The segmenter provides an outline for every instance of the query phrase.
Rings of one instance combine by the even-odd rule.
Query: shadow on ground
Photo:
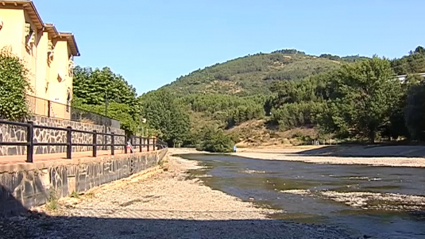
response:
[[[31,218],[18,220],[13,222],[25,233],[10,237],[10,233],[8,238],[91,238],[89,239],[98,238],[354,238],[337,229],[325,227],[307,227],[300,224],[293,223],[289,224],[279,220],[219,220],[209,221],[162,219],[132,219],[110,218],[68,217],[46,217],[48,218],[37,219]],[[3,233],[0,238],[4,238]]]
[[[26,228],[20,223],[15,220],[11,220],[10,218],[15,218],[18,216],[27,218],[31,218],[34,214],[34,213],[30,211],[18,200],[13,196],[11,191],[2,185],[0,185],[0,238],[26,238],[27,232]],[[37,217],[44,217],[47,215],[38,212]]]
[[[5,187],[1,186],[0,194],[2,205],[0,213],[0,238],[32,238],[36,239],[47,238],[77,238],[81,239],[108,238],[226,238],[353,238],[341,229],[330,227],[299,224],[286,222],[282,220],[192,220],[166,219],[156,219],[154,213],[161,213],[154,211],[142,211],[148,214],[149,218],[138,216],[136,210],[128,210],[128,215],[135,218],[115,218],[108,214],[108,210],[88,210],[97,215],[104,215],[95,217],[79,216],[50,216],[44,213],[32,212],[25,208]],[[4,205],[14,205],[13,210],[4,207]],[[84,210],[76,212],[86,213]],[[212,213],[206,211],[205,214]]]
[[[289,154],[301,155],[306,156],[327,156],[350,157],[425,157],[425,146],[383,146],[379,145],[363,146],[348,146],[344,145],[340,146],[338,145],[336,146],[327,146],[315,149],[305,150]]]

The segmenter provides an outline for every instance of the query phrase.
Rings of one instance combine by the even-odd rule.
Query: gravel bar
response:
[[[341,229],[322,225],[309,225],[268,219],[267,215],[276,211],[256,207],[250,202],[244,202],[239,199],[205,186],[197,179],[189,179],[187,171],[198,167],[196,162],[169,156],[163,167],[148,174],[138,175],[106,185],[97,188],[75,197],[61,199],[58,203],[58,208],[48,210],[46,206],[34,209],[33,212],[17,217],[0,220],[0,238],[150,238],[352,238],[349,233]]]

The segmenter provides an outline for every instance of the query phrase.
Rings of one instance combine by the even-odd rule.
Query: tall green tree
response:
[[[416,86],[420,84],[424,80],[421,76],[417,74],[408,74],[405,81],[401,86],[401,93],[399,97],[398,103],[392,108],[390,116],[390,121],[388,126],[384,128],[383,136],[386,136],[390,138],[398,139],[400,137],[410,140],[413,132],[415,135],[415,126],[412,125],[412,122],[406,121],[406,117],[410,121],[418,112],[410,111],[416,107],[410,107],[416,102],[412,100],[408,101],[408,97],[415,94],[416,90],[411,88],[417,88]]]
[[[131,105],[136,103],[137,94],[135,88],[126,81],[123,77],[112,72],[110,68],[106,67],[100,69],[84,68],[77,66],[74,68],[73,91],[74,97],[80,98],[84,104],[93,105],[97,105],[104,104],[106,101],[120,103]]]
[[[322,114],[321,123],[325,130],[337,132],[340,135],[364,138],[368,138],[370,142],[374,142],[380,128],[388,124],[392,109],[397,105],[401,91],[401,83],[398,79],[394,77],[394,73],[388,60],[379,58],[375,56],[372,60],[358,62],[350,65],[344,65],[337,73],[330,85],[334,91],[329,102],[327,110]]]
[[[101,69],[83,68],[78,66],[74,68],[73,93],[74,97],[73,102],[73,106],[89,111],[110,117],[121,122],[121,128],[125,130],[129,134],[137,134],[141,124],[141,110],[135,88],[131,85],[121,76],[114,73],[107,66]]]
[[[409,84],[406,95],[404,113],[405,119],[405,124],[412,138],[416,140],[425,140],[425,97],[424,99],[425,91],[425,83],[421,77],[416,75],[407,78],[407,84]]]
[[[190,123],[189,116],[186,109],[182,105],[178,103],[175,96],[170,91],[163,89],[150,92],[139,97],[141,104],[143,117],[147,119],[148,126],[159,131],[160,133],[159,137],[170,145],[181,144],[186,140],[190,131]]]

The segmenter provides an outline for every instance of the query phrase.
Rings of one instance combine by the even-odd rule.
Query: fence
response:
[[[92,147],[92,156],[95,157],[97,156],[98,147],[109,146],[111,155],[115,155],[115,151],[116,147],[122,147],[125,153],[127,154],[129,149],[132,150],[138,149],[142,153],[144,146],[148,152],[152,148],[154,151],[158,149],[167,148],[166,144],[154,138],[149,138],[137,136],[129,136],[111,133],[105,133],[93,131],[76,130],[71,127],[64,128],[48,126],[36,125],[32,122],[26,122],[28,123],[6,121],[0,120],[0,124],[24,127],[26,128],[26,141],[20,142],[6,142],[0,141],[0,146],[26,146],[26,161],[30,163],[34,162],[34,146],[66,146],[66,159],[72,159],[72,147],[79,146],[85,146]],[[50,142],[34,142],[34,128],[46,129],[49,130],[62,131],[66,132],[66,143]],[[72,139],[73,133],[79,133],[92,135],[92,143],[74,143]],[[98,144],[98,136],[108,136],[111,138],[110,143],[102,143]],[[114,140],[118,137],[125,137],[124,143],[116,144]]]
[[[120,128],[120,122],[106,116],[96,113],[77,108],[70,105],[48,100],[33,96],[27,95],[26,97],[28,102],[31,113],[37,115],[46,116],[50,118],[54,118],[70,120],[76,122],[89,123],[98,125],[102,125],[115,128]]]

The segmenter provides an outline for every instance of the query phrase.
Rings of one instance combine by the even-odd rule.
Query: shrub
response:
[[[218,152],[225,153],[232,152],[234,143],[229,135],[226,135],[223,130],[212,127],[205,127],[201,132],[201,138],[200,142],[197,147],[197,150],[212,152]]]
[[[28,90],[31,90],[30,86],[27,80],[27,74],[28,72],[19,58],[13,55],[5,48],[3,48],[0,53],[0,118],[12,120],[25,120],[30,114],[25,96]]]

